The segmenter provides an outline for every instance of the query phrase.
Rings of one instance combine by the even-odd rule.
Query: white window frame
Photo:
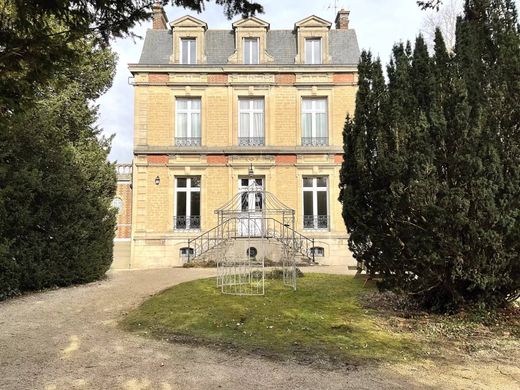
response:
[[[329,124],[328,105],[328,101],[327,97],[314,97],[310,98],[304,97],[301,102],[301,128],[302,138],[306,138],[303,131],[304,117],[305,114],[311,114],[311,138],[317,138],[317,118],[318,114],[325,114],[326,120],[326,134],[325,138],[329,139]],[[316,107],[318,106],[317,101],[325,101],[324,110],[321,110]],[[305,109],[304,107],[304,101],[311,101],[311,109]]]
[[[314,65],[322,64],[322,48],[323,42],[322,38],[312,37],[310,38],[305,38],[304,46],[305,56],[305,63],[308,64],[316,64]],[[311,41],[311,61],[307,63],[307,51],[308,47],[307,43]],[[315,42],[319,42],[319,51],[316,46]]]
[[[200,176],[179,176],[175,178],[175,192],[174,211],[175,215],[174,220],[174,230],[188,231],[189,230],[200,230],[201,222],[199,220],[199,227],[192,229],[190,225],[191,209],[191,193],[200,193],[202,182]],[[186,194],[186,215],[183,217],[186,217],[186,228],[177,228],[176,223],[176,218],[180,216],[177,215],[178,193],[185,192]],[[198,178],[200,182],[199,187],[192,187],[191,184],[193,178]],[[186,187],[178,187],[178,179],[186,179]],[[202,215],[202,200],[199,195],[199,206],[200,212]],[[198,216],[201,218],[201,215]]]
[[[260,138],[263,138],[265,145],[265,129],[266,125],[265,120],[265,97],[239,97],[238,102],[238,114],[239,112],[238,121],[239,128],[238,135],[239,138],[254,138],[253,130],[254,126],[254,114],[261,113],[263,117],[262,121],[263,125]],[[246,135],[241,127],[241,118],[242,114],[247,114],[249,117],[249,125],[248,134]],[[261,109],[254,109],[254,101],[259,99],[263,103]],[[243,101],[248,101],[248,109],[242,109],[240,103]]]
[[[329,217],[330,213],[329,206],[329,180],[328,176],[304,176],[302,179],[302,203],[303,225],[304,230],[328,230],[330,225]],[[327,227],[319,227],[318,218],[318,192],[326,192],[327,220]],[[312,197],[313,223],[313,227],[305,227],[305,192],[312,192]],[[319,178],[325,179],[326,185],[325,187],[318,187],[317,182]],[[312,187],[304,187],[304,179],[312,179]]]
[[[252,65],[256,65],[259,64],[260,60],[260,50],[259,46],[260,42],[258,37],[247,37],[243,38],[243,50],[244,64]],[[254,59],[253,42],[256,42],[256,49],[257,61],[255,62],[252,60]],[[246,46],[249,46],[249,58],[246,57]]]
[[[182,64],[197,64],[197,39],[192,37],[184,37],[180,38],[180,55],[179,62]],[[183,49],[183,41],[187,41],[188,43],[188,51],[187,62],[184,62],[183,59],[184,50]],[[191,57],[190,52],[193,48],[194,52],[194,62],[191,62]]]
[[[202,121],[202,117],[201,113],[202,103],[200,98],[182,97],[178,97],[176,100],[176,105],[175,128],[175,136],[176,138],[180,137],[179,132],[179,125],[178,114],[187,114],[186,127],[187,125],[186,134],[186,138],[194,138],[193,132],[192,119],[192,114],[199,114],[199,128],[198,130],[199,134],[197,138],[201,138],[202,132],[201,133]],[[179,108],[179,101],[187,101],[187,108],[183,109]],[[192,108],[194,100],[199,102],[199,108]]]

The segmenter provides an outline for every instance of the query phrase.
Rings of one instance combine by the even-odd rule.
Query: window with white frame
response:
[[[181,42],[180,49],[180,64],[197,64],[196,55],[196,38],[181,38],[180,41]]]
[[[327,177],[303,177],[303,209],[304,213],[303,224],[304,229],[328,229],[329,225],[328,216],[328,192]]]
[[[302,146],[321,146],[328,145],[328,125],[327,102],[327,98],[302,98]]]
[[[322,64],[322,57],[321,38],[306,38],[305,41],[305,64]]]
[[[243,41],[244,64],[259,64],[259,38],[244,38]]]
[[[239,98],[239,146],[260,146],[264,145],[264,98]]]
[[[174,227],[178,230],[199,230],[201,226],[200,223],[200,177],[177,177],[175,180],[175,210]]]
[[[201,102],[200,98],[176,98],[176,118],[175,141],[176,146],[201,146]]]
[[[312,247],[310,250],[310,255],[316,257],[324,257],[325,255],[325,251],[323,247]]]

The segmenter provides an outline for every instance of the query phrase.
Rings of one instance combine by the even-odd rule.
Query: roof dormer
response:
[[[326,64],[331,63],[331,57],[329,53],[329,33],[332,23],[315,15],[312,15],[295,23],[295,28],[297,35],[297,46],[298,50],[295,59],[295,64],[310,64],[308,65]]]
[[[270,26],[270,24],[254,16],[236,21],[232,25],[235,32],[235,52],[228,58],[228,62],[234,64],[243,64],[247,65],[264,64],[273,62],[273,57],[267,53],[267,32]]]
[[[205,46],[204,34],[208,27],[206,23],[192,16],[186,15],[171,22],[170,25],[172,29],[173,39],[173,53],[170,59],[171,62],[177,64],[184,64],[188,65],[206,63],[205,52]]]

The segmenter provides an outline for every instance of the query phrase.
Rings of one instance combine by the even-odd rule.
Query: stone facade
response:
[[[339,193],[339,171],[342,159],[342,130],[347,113],[353,114],[357,87],[357,63],[338,63],[331,42],[331,22],[312,16],[295,24],[294,30],[288,30],[294,37],[297,53],[289,63],[283,63],[267,46],[270,41],[269,24],[257,18],[244,19],[233,24],[235,50],[225,55],[226,63],[214,64],[206,23],[192,17],[182,17],[171,23],[171,37],[163,37],[172,41],[168,63],[145,61],[130,65],[135,93],[134,150],[132,182],[131,257],[128,263],[115,261],[114,268],[146,268],[180,266],[184,260],[181,254],[189,240],[214,227],[218,223],[214,211],[238,193],[240,180],[251,177],[262,179],[263,187],[296,212],[296,230],[315,240],[315,246],[322,248],[324,256],[315,259],[322,264],[356,266],[347,248],[347,236],[341,214],[341,205],[337,200]],[[200,212],[195,229],[179,229],[175,222],[178,217],[178,178],[200,178]],[[324,178],[327,184],[325,226],[310,226],[304,214],[304,178]],[[261,144],[243,146],[240,140],[240,99],[259,98],[263,103]],[[316,143],[304,141],[302,102],[306,99],[319,99],[326,103],[326,141]],[[178,133],[179,122],[176,102],[180,99],[197,99],[200,103],[200,139],[193,143],[179,143]],[[182,64],[181,40],[187,37],[197,41],[196,64]],[[320,64],[305,64],[305,47],[309,38],[321,40]],[[246,38],[258,40],[258,64],[244,64]],[[338,28],[348,28],[348,22],[338,23]]]

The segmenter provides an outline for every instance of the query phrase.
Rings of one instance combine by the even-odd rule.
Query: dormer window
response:
[[[305,41],[305,64],[322,64],[322,57],[321,38],[306,38]]]
[[[181,64],[197,64],[196,38],[181,38],[180,41],[181,41],[180,50],[181,50],[180,54]]]
[[[244,60],[244,64],[259,64],[259,38],[244,38],[243,46],[244,54],[243,52]]]

